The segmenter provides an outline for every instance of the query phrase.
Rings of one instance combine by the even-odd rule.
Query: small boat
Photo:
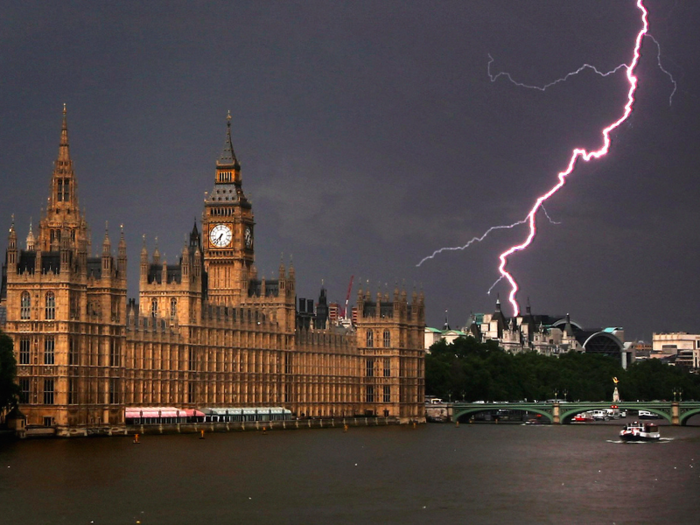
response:
[[[652,423],[641,423],[636,421],[624,426],[622,431],[620,431],[620,439],[624,441],[656,441],[660,440],[660,434],[658,430],[658,426]]]

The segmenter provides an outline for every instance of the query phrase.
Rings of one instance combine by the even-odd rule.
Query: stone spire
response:
[[[63,115],[61,135],[59,149],[58,161],[66,162],[70,162],[69,143],[68,139],[67,120],[67,108],[64,102],[63,111]]]
[[[105,226],[105,234],[103,242],[103,256],[106,256],[111,255],[111,242],[109,237],[108,224],[106,221]]]
[[[35,247],[35,237],[33,233],[33,222],[31,218],[30,220],[29,231],[26,240],[26,250],[29,251],[34,251]]]
[[[158,237],[156,237],[155,240],[155,246],[153,254],[152,259],[154,265],[158,265],[160,262],[160,252],[158,246]]]
[[[72,211],[79,213],[79,209],[76,194],[76,184],[70,152],[67,124],[67,111],[65,103],[64,106],[58,156],[55,165],[52,180],[52,192],[49,207],[54,209],[59,206],[63,208],[67,207]]]
[[[240,167],[233,148],[231,134],[231,115],[229,110],[227,117],[227,131],[224,146],[220,157],[217,162],[217,168],[230,168],[239,171]]]
[[[88,238],[87,225],[80,211],[77,195],[77,180],[74,173],[70,152],[67,123],[67,110],[64,103],[58,155],[54,165],[53,173],[51,178],[50,193],[45,212],[41,218],[38,239],[38,248],[47,251],[60,249],[62,235],[68,235],[70,247],[75,249],[80,243]]]
[[[118,245],[118,270],[122,279],[126,280],[127,259],[126,244],[124,232],[124,227],[122,223],[120,226],[120,239]]]
[[[198,230],[196,217],[195,216],[193,228],[189,236],[189,247],[193,254],[197,248],[201,247],[201,236]]]

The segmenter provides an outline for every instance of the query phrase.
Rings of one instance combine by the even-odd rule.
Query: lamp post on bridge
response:
[[[673,393],[674,398],[674,402],[678,401],[682,401],[682,389],[680,388],[674,388]]]

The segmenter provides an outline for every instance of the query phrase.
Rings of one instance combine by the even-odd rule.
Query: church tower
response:
[[[240,166],[234,152],[231,136],[231,117],[229,112],[227,119],[227,133],[222,153],[216,164],[215,186],[205,199],[202,221],[202,236],[205,268],[208,278],[208,298],[211,303],[226,305],[238,305],[247,298],[249,279],[254,276],[254,220],[252,208],[242,189]]]

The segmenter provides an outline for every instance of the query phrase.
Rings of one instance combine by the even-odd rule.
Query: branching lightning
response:
[[[561,224],[561,221],[554,221],[549,215],[547,211],[544,206],[541,206],[541,208],[546,217],[550,223],[554,225],[558,225]]]
[[[565,170],[558,173],[558,182],[548,191],[537,199],[524,219],[511,224],[490,227],[482,236],[473,238],[463,246],[441,248],[421,260],[416,266],[420,266],[426,261],[445,251],[465,250],[474,243],[483,241],[493,230],[510,229],[528,223],[528,235],[522,243],[513,246],[499,255],[500,263],[498,267],[500,276],[489,289],[489,294],[500,281],[506,278],[511,288],[508,299],[516,316],[519,312],[519,306],[515,298],[518,291],[518,286],[514,278],[506,269],[508,258],[515,253],[523,250],[531,244],[537,232],[536,225],[536,214],[541,208],[550,223],[558,224],[549,217],[543,205],[548,199],[564,186],[567,176],[573,172],[579,159],[587,161],[600,158],[608,153],[611,143],[610,133],[627,120],[631,113],[635,101],[634,97],[639,79],[633,74],[639,62],[641,45],[646,35],[657,45],[657,62],[659,67],[671,80],[674,87],[669,99],[670,105],[677,86],[671,74],[661,66],[661,48],[658,41],[648,32],[648,12],[642,0],[637,0],[636,5],[641,14],[642,28],[636,36],[632,59],[629,64],[621,64],[609,71],[604,72],[589,64],[585,64],[561,78],[542,86],[530,85],[516,81],[508,72],[491,73],[491,69],[494,59],[489,55],[487,70],[491,82],[495,82],[498,78],[503,77],[518,87],[544,91],[586,70],[590,70],[599,76],[606,77],[614,74],[621,70],[625,70],[629,86],[626,103],[620,117],[601,130],[603,144],[599,149],[590,151],[582,148],[575,148],[572,152],[569,162]]]
[[[673,85],[673,89],[669,97],[669,106],[671,106],[673,97],[677,89],[677,83],[669,71],[668,71],[662,66],[661,59],[661,47],[659,43],[653,35],[647,32],[646,37],[650,38],[657,46],[657,64],[660,70],[669,77],[670,80]]]
[[[529,227],[529,232],[524,242],[513,246],[499,255],[500,263],[498,269],[501,276],[507,280],[511,287],[508,299],[512,306],[515,315],[519,314],[519,305],[515,299],[518,289],[517,282],[506,269],[509,256],[526,248],[531,244],[536,234],[536,213],[543,203],[558,191],[565,184],[566,178],[574,169],[578,160],[581,159],[587,162],[594,158],[597,159],[607,154],[611,145],[610,133],[626,121],[631,113],[635,100],[634,96],[639,79],[633,73],[639,62],[641,45],[644,37],[648,31],[648,12],[643,4],[643,0],[637,0],[637,7],[641,12],[642,28],[636,36],[632,62],[626,66],[626,74],[629,84],[627,99],[622,115],[602,130],[603,144],[599,149],[591,151],[581,148],[575,148],[572,153],[567,168],[558,174],[558,182],[549,191],[537,198],[535,203],[526,217]]]
[[[544,91],[555,85],[566,81],[571,77],[577,75],[585,70],[589,69],[599,76],[604,77],[615,74],[620,70],[628,66],[624,63],[607,72],[603,72],[599,70],[594,66],[589,64],[584,64],[576,70],[568,73],[563,77],[555,80],[543,86],[530,85],[514,80],[510,74],[506,72],[500,72],[495,75],[491,73],[491,64],[495,61],[492,56],[488,53],[489,61],[487,67],[487,72],[491,82],[495,82],[498,78],[503,77],[507,78],[510,82],[516,86],[529,89]]]

